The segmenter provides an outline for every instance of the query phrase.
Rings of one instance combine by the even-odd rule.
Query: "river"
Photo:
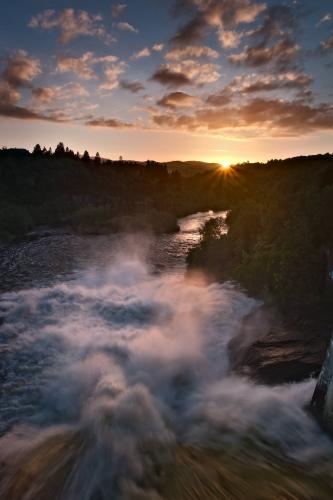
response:
[[[203,275],[194,281],[184,280],[186,252],[200,239],[199,228],[210,216],[225,215],[206,212],[181,219],[179,234],[150,237],[141,235],[86,237],[60,234],[8,247],[0,252],[0,273],[2,293],[0,297],[1,386],[0,399],[0,498],[11,500],[208,499],[328,499],[333,497],[333,445],[306,410],[316,383],[312,380],[270,388],[234,374],[229,364],[228,343],[242,332],[242,320],[259,305],[230,284],[206,284]]]

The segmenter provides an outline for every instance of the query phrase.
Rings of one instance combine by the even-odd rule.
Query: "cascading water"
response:
[[[314,381],[275,387],[261,386],[232,374],[228,361],[228,342],[241,331],[243,318],[258,304],[229,284],[205,285],[203,276],[193,282],[185,281],[178,272],[156,272],[137,249],[143,247],[134,237],[119,246],[109,263],[103,250],[103,265],[85,265],[73,276],[48,285],[4,293],[1,298],[1,343],[2,383],[0,399],[0,419],[2,436],[0,440],[0,498],[12,500],[99,500],[120,499],[244,499],[329,499],[333,492],[333,446],[305,409],[311,398]],[[198,236],[198,224],[186,233],[193,219],[188,218],[182,225],[183,231],[170,239],[151,244],[166,251],[175,248],[166,259],[183,269],[184,253],[180,249]]]

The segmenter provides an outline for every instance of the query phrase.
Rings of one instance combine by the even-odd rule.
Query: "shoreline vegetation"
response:
[[[236,339],[230,347],[235,369],[254,376],[268,383],[280,383],[300,380],[319,374],[333,327],[333,156],[329,154],[269,162],[265,165],[235,166],[231,175],[237,188],[229,190],[228,204],[230,211],[226,220],[228,232],[223,234],[224,221],[220,219],[210,219],[202,229],[200,243],[191,250],[187,259],[188,271],[201,270],[214,281],[230,280],[236,282],[250,295],[261,299],[264,304],[260,314],[270,318],[267,322],[269,326],[261,336],[258,332],[256,341],[239,350],[240,339]]]

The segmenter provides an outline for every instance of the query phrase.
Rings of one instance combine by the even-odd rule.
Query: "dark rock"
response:
[[[317,377],[320,373],[327,346],[327,333],[314,330],[308,330],[298,329],[277,319],[272,320],[272,311],[267,311],[263,308],[246,318],[238,336],[233,339],[229,345],[231,367],[236,373],[248,376],[260,382],[268,384],[280,384],[300,381],[310,377]],[[249,334],[257,325],[261,330],[256,337],[253,332]]]
[[[311,403],[311,409],[326,429],[327,428],[332,434],[333,430],[333,336],[328,347],[326,357],[321,370]]]

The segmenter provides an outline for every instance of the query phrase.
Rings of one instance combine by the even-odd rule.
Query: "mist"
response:
[[[228,343],[242,332],[244,318],[261,305],[230,284],[206,284],[203,276],[194,282],[185,280],[176,274],[155,274],[145,260],[146,251],[138,251],[132,240],[104,269],[90,267],[73,279],[50,286],[4,294],[1,306],[5,320],[0,335],[11,342],[11,349],[4,353],[11,375],[3,390],[7,405],[1,404],[2,437],[0,441],[0,457],[4,470],[0,493],[3,498],[43,498],[52,490],[52,498],[73,499],[110,498],[134,498],[135,494],[147,498],[158,498],[163,468],[173,462],[175,450],[180,447],[224,451],[250,442],[261,453],[276,453],[300,464],[310,464],[316,459],[318,471],[327,470],[333,447],[306,410],[314,388],[315,380],[271,388],[257,384],[232,372],[228,352]]]

